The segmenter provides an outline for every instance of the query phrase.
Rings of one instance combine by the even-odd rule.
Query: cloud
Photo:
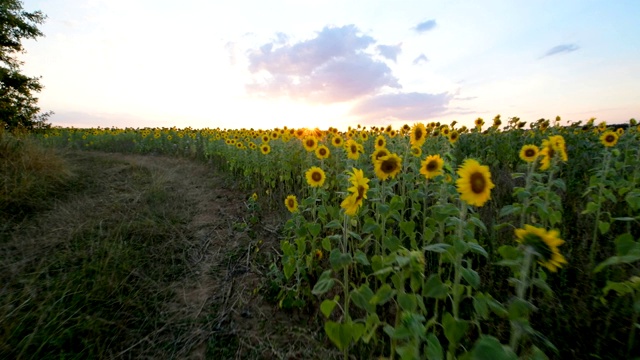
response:
[[[380,54],[382,56],[387,59],[392,60],[395,62],[397,61],[397,57],[401,52],[402,51],[401,47],[402,43],[399,44],[394,46],[395,45],[378,45],[376,48]]]
[[[311,39],[292,44],[287,43],[270,42],[248,52],[249,70],[254,76],[253,82],[246,84],[246,88],[249,93],[267,96],[288,96],[295,99],[303,99],[323,103],[340,102],[352,100],[364,96],[374,94],[384,87],[400,88],[398,81],[392,74],[390,68],[383,62],[374,59],[374,55],[366,51],[377,42],[372,37],[361,34],[353,24],[340,27],[326,27]],[[279,42],[287,37],[278,35]],[[386,49],[391,53],[394,49]]]
[[[423,54],[421,54],[413,60],[413,64],[416,65],[417,65],[424,62],[428,62],[428,58]]]
[[[418,32],[421,33],[431,30],[436,27],[436,20],[432,19],[420,23],[416,25],[414,29]]]
[[[454,96],[448,92],[435,94],[413,92],[408,93],[383,94],[371,97],[360,102],[352,109],[351,114],[361,117],[378,119],[385,118],[393,118],[410,121],[423,120],[431,118],[442,114],[447,110],[447,106]]]
[[[563,45],[558,45],[548,50],[541,58],[542,58],[554,55],[561,53],[566,53],[575,51],[579,49],[579,46],[578,46],[574,44],[561,44]]]

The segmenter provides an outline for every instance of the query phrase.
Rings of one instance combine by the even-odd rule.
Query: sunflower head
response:
[[[344,144],[344,142],[341,136],[337,135],[334,135],[332,139],[332,145],[335,147],[342,147]]]
[[[360,154],[362,151],[361,145],[355,141],[350,139],[345,144],[346,149],[348,158],[355,160],[359,158]]]
[[[530,225],[526,225],[523,229],[516,229],[515,233],[518,242],[534,251],[535,255],[539,258],[538,263],[555,273],[563,264],[567,264],[567,262],[563,255],[558,251],[558,246],[564,244],[563,240],[559,238],[559,232],[556,230],[552,230],[548,231],[542,228],[538,228]]]
[[[606,122],[603,121],[598,124],[598,130],[601,132],[605,131],[607,129],[607,125]]]
[[[459,134],[457,130],[453,130],[449,133],[448,140],[450,143],[451,144],[455,144],[459,138]]]
[[[384,156],[377,159],[374,166],[376,175],[379,179],[383,180],[387,180],[389,178],[394,178],[401,171],[402,167],[402,159],[398,155],[394,154],[389,154],[391,155]]]
[[[411,145],[414,146],[422,146],[422,145],[425,141],[427,134],[426,129],[423,123],[416,123],[411,130],[410,141]]]
[[[490,191],[495,186],[492,181],[490,172],[488,166],[482,165],[473,159],[466,159],[456,173],[460,176],[456,182],[457,191],[461,194],[459,198],[468,204],[480,207],[484,205],[490,198]]]
[[[385,148],[379,148],[374,151],[371,156],[373,162],[375,163],[376,160],[384,156],[386,156],[390,154],[390,152]]]
[[[289,212],[293,213],[297,211],[298,209],[298,204],[297,197],[294,195],[288,195],[284,202],[286,204],[285,205],[289,211]]]
[[[378,149],[386,147],[386,140],[384,136],[382,135],[380,135],[376,137],[375,142],[375,149]]]
[[[481,128],[484,124],[484,120],[481,118],[477,118],[474,122],[474,123],[477,128]]]
[[[324,183],[326,178],[325,172],[320,168],[315,166],[314,166],[307,170],[307,171],[305,175],[307,182],[311,187],[319,187],[323,186]]]
[[[600,136],[600,140],[602,144],[606,147],[611,147],[615,146],[618,141],[619,136],[617,132],[611,131],[606,131]]]
[[[316,157],[319,159],[325,159],[329,157],[330,153],[329,149],[324,145],[321,145],[317,147],[315,151]]]
[[[526,162],[532,162],[536,160],[539,154],[539,148],[535,145],[527,144],[522,147],[519,154],[520,159],[521,159]]]
[[[410,150],[412,155],[416,157],[420,157],[422,154],[422,148],[418,146],[411,146],[411,148]]]
[[[303,140],[303,145],[306,151],[310,152],[315,150],[317,148],[318,144],[317,139],[313,136],[306,136]]]
[[[270,141],[270,139],[269,135],[265,134],[261,136],[261,138],[264,143],[266,143]]]
[[[616,128],[616,132],[618,135],[622,135],[624,133],[624,129],[622,128],[618,128],[617,130]]]
[[[444,162],[440,155],[431,155],[421,162],[420,173],[424,175],[426,179],[432,179],[443,173],[442,170],[443,170]]]
[[[260,151],[265,155],[269,154],[271,150],[270,145],[266,143],[263,143],[260,147]]]

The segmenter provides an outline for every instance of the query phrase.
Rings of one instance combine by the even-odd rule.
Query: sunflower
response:
[[[315,150],[317,148],[318,144],[317,140],[315,137],[311,136],[308,136],[303,139],[303,145],[306,151],[310,152]]]
[[[374,166],[376,175],[379,179],[383,180],[387,180],[389,177],[394,178],[400,171],[402,167],[402,160],[397,154],[391,154],[386,156],[381,157],[376,160]]]
[[[262,154],[266,155],[270,153],[271,149],[269,144],[268,144],[265,143],[260,146],[260,150],[262,153]]]
[[[285,205],[290,212],[293,213],[297,211],[298,209],[298,204],[297,197],[294,195],[288,195],[284,202],[286,204]]]
[[[421,162],[420,173],[424,175],[426,179],[432,179],[439,175],[444,174],[442,173],[444,163],[443,159],[438,155],[431,155]]]
[[[277,140],[279,138],[280,134],[277,130],[275,130],[271,132],[270,136],[272,140]]]
[[[448,140],[450,143],[451,144],[455,144],[459,138],[459,134],[457,130],[453,130],[449,133]]]
[[[361,145],[359,144],[355,141],[350,139],[345,143],[345,147],[347,151],[347,155],[349,159],[357,160],[359,157],[361,152]]]
[[[390,138],[395,138],[395,136],[396,136],[398,132],[396,130],[392,129],[388,134]]]
[[[360,135],[360,139],[364,142],[366,142],[368,140],[368,136],[369,136],[367,132],[365,131],[361,131]]]
[[[261,138],[264,143],[266,143],[270,141],[270,139],[269,135],[265,134],[261,136]]]
[[[332,138],[332,145],[335,147],[342,147],[344,143],[344,142],[341,136],[337,135]]]
[[[597,127],[600,132],[602,132],[606,130],[607,128],[607,126],[606,122],[602,121],[604,122],[600,122]]]
[[[442,136],[449,137],[451,131],[448,127],[447,125],[443,125],[440,130]]]
[[[526,162],[532,162],[536,160],[539,154],[539,148],[535,145],[527,144],[522,147],[519,154],[520,159],[521,159]]]
[[[564,244],[563,240],[559,238],[559,232],[555,230],[546,231],[545,229],[536,227],[529,225],[525,225],[524,229],[516,229],[515,234],[518,242],[533,249],[539,258],[538,263],[555,273],[563,264],[567,264],[567,262],[563,255],[558,251],[558,246]]]
[[[618,141],[619,136],[617,132],[611,131],[606,131],[600,136],[600,140],[602,144],[606,147],[611,147],[615,146]]]
[[[475,126],[480,129],[484,124],[484,120],[481,118],[477,118],[474,122]]]
[[[382,135],[378,135],[375,140],[375,149],[385,148],[386,146],[386,140],[384,136]]]
[[[320,187],[323,185],[326,178],[325,172],[320,168],[315,166],[314,166],[307,170],[307,171],[305,175],[308,184],[313,187]]]
[[[384,132],[388,134],[392,131],[392,127],[393,126],[389,125],[385,128]]]
[[[376,160],[384,156],[386,156],[390,154],[388,150],[385,148],[379,148],[374,151],[371,156],[373,162],[375,163]]]
[[[416,157],[420,157],[422,155],[422,151],[421,147],[415,146],[411,146],[411,154]]]
[[[460,176],[456,182],[457,190],[461,194],[460,199],[464,201],[468,204],[480,207],[484,205],[490,198],[490,191],[495,186],[491,180],[491,174],[487,165],[481,165],[476,160],[468,159],[463,162],[462,166],[458,169],[457,174]]]
[[[351,193],[342,201],[341,206],[345,210],[345,214],[352,216],[356,214],[358,209],[362,206],[363,200],[367,198],[367,192],[369,188],[368,181],[369,183],[369,179],[364,177],[363,172],[364,171],[354,168],[349,179],[352,185],[354,185],[347,190]]]
[[[414,146],[418,146],[418,147],[423,145],[426,139],[426,135],[427,135],[426,129],[423,123],[416,123],[411,130],[410,141],[411,145]]]
[[[566,146],[564,138],[560,135],[557,135],[549,137],[549,140],[553,148],[558,154],[562,160],[566,162],[568,158],[566,150]]]
[[[620,128],[616,129],[616,131],[618,135],[622,135],[624,133],[624,129],[623,128]]]
[[[324,145],[321,145],[317,147],[315,151],[316,157],[319,159],[325,159],[329,157],[330,153],[329,149]]]

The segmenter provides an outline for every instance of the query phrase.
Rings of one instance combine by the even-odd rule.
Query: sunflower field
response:
[[[498,114],[490,125],[478,118],[471,129],[457,124],[417,123],[413,125],[322,130],[281,128],[265,130],[245,129],[80,129],[54,128],[39,136],[46,145],[82,149],[182,156],[206,161],[232,175],[247,192],[259,194],[264,210],[282,214],[281,238],[269,285],[277,287],[272,297],[282,311],[308,310],[323,322],[327,341],[342,352],[345,358],[453,359],[582,358],[618,359],[640,357],[640,138],[640,128],[634,119],[616,127],[591,120],[560,127],[560,118],[526,124],[516,117],[503,122]]]

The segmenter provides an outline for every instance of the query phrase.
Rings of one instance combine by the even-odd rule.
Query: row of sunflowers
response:
[[[272,210],[289,213],[282,230],[281,253],[270,283],[278,287],[277,300],[281,308],[319,308],[327,337],[347,358],[354,354],[410,359],[582,357],[593,353],[603,358],[624,358],[640,352],[636,334],[640,309],[640,146],[640,130],[635,120],[615,129],[594,119],[565,126],[543,119],[531,124],[528,130],[519,118],[510,118],[504,126],[498,115],[488,129],[481,118],[471,128],[435,123],[380,127],[318,130],[285,128],[268,130],[174,129],[52,129],[42,141],[76,148],[170,154],[203,158],[232,174]]]

